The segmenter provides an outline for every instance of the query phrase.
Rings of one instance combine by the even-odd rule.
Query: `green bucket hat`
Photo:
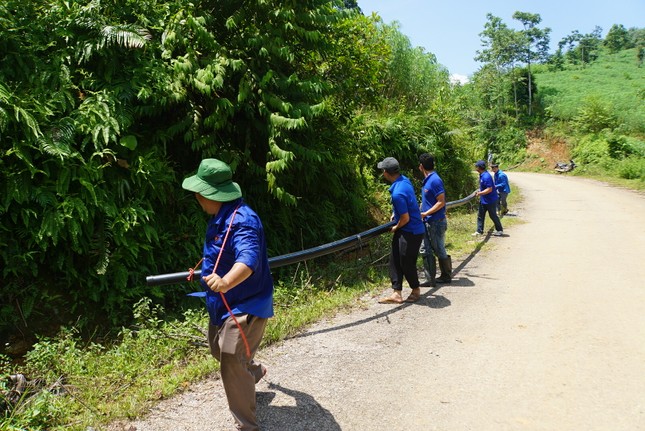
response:
[[[232,181],[232,173],[230,167],[225,163],[216,159],[204,159],[200,164],[197,173],[184,179],[182,184],[182,188],[199,194],[208,199],[219,202],[227,202],[235,200],[243,196],[239,185]]]

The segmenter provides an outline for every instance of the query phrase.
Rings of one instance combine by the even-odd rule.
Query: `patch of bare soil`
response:
[[[570,152],[568,144],[563,138],[545,135],[542,130],[537,129],[526,132],[528,142],[527,149],[527,159],[521,165],[522,168],[530,171],[549,170],[553,168],[557,162],[568,162],[570,158]]]

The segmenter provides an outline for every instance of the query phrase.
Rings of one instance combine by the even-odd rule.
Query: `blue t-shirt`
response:
[[[421,212],[424,212],[431,208],[436,204],[438,195],[445,194],[444,183],[437,173],[433,171],[433,172],[426,176],[422,184],[422,199]],[[441,220],[445,218],[445,204],[440,210],[424,218],[424,221],[428,221]]]
[[[246,313],[260,317],[268,318],[273,316],[273,282],[269,266],[265,236],[262,224],[257,214],[241,199],[224,203],[218,213],[209,220],[203,250],[202,277],[212,274],[216,262],[224,241],[226,233],[236,208],[237,208],[216,272],[220,277],[224,276],[236,262],[243,263],[252,269],[253,273],[244,281],[224,294],[233,314],[242,314]],[[206,292],[206,304],[212,325],[221,326],[226,318],[230,315],[223,302],[220,293],[213,292],[202,278],[200,281]]]
[[[498,169],[498,170],[494,175],[495,186],[499,192],[510,193],[511,189],[509,184],[507,175],[501,170]]]
[[[401,174],[392,184],[389,189],[393,208],[394,220],[397,224],[402,214],[409,213],[409,220],[400,230],[416,234],[422,234],[425,229],[422,222],[418,203],[413,186],[408,178]]]
[[[483,191],[489,187],[493,188],[491,192],[485,195],[480,195],[480,202],[483,204],[488,204],[495,203],[498,199],[498,194],[492,177],[488,171],[485,171],[480,174],[480,191]]]

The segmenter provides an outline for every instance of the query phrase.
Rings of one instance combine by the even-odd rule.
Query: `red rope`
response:
[[[187,281],[191,282],[193,281],[194,273],[197,268],[203,261],[203,256],[198,263],[192,268],[189,268],[189,274],[187,277]]]
[[[226,308],[230,315],[233,319],[241,335],[241,337],[244,343],[247,357],[250,361],[251,355],[250,348],[246,337],[243,330],[236,317],[233,313],[225,297],[223,292],[219,291],[220,295],[223,302]],[[213,272],[214,274],[217,268],[230,232],[233,221],[237,213],[239,205],[234,211],[228,226],[221,248],[214,266]],[[203,260],[203,257],[195,266],[194,268],[189,269],[188,281],[192,281],[195,269],[199,266]]]
[[[246,337],[243,330],[236,317],[233,313],[225,297],[223,292],[219,291],[223,302],[230,315],[233,319],[235,323],[238,328],[245,346],[247,358],[250,360],[251,356],[250,348]],[[213,272],[214,274],[218,265],[227,240],[230,232],[233,221],[239,208],[239,204],[234,211],[228,226],[222,245],[221,249],[214,267]]]

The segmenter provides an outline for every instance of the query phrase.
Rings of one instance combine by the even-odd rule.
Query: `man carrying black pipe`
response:
[[[445,233],[447,229],[446,208],[446,197],[444,184],[441,178],[435,171],[435,161],[432,155],[425,153],[419,156],[419,168],[424,177],[421,193],[422,200],[421,211],[425,228],[424,240],[420,251],[423,258],[426,281],[421,283],[421,287],[436,286],[436,282],[445,283],[451,283],[452,266],[451,259],[445,248]],[[435,278],[436,272],[436,266],[435,255],[438,259],[441,272],[440,278]]]
[[[230,167],[218,159],[205,159],[201,163],[196,174],[185,179],[182,184],[183,188],[193,192],[201,207],[210,217],[207,227],[204,245],[201,283],[206,293],[206,304],[210,319],[208,337],[211,353],[221,364],[221,375],[230,410],[239,430],[252,431],[259,430],[256,415],[256,400],[255,385],[266,373],[266,368],[253,360],[264,333],[268,318],[273,316],[273,294],[274,288],[269,266],[264,230],[258,215],[243,201],[240,186],[233,181]]]
[[[493,178],[486,169],[486,161],[480,160],[475,163],[475,167],[479,175],[479,190],[474,194],[480,198],[477,220],[477,230],[471,235],[476,236],[483,235],[485,216],[487,212],[491,220],[493,221],[495,228],[494,236],[503,236],[503,227],[497,215],[496,208],[498,197]]]
[[[393,292],[389,297],[379,300],[379,303],[394,304],[399,304],[403,302],[402,291],[403,277],[407,280],[412,290],[405,302],[416,302],[420,297],[420,291],[416,265],[424,230],[419,207],[413,185],[408,178],[400,174],[399,162],[394,157],[387,157],[377,165],[386,181],[391,183],[390,192],[393,209],[392,220],[397,223],[390,229],[393,234],[391,247],[389,269]]]

